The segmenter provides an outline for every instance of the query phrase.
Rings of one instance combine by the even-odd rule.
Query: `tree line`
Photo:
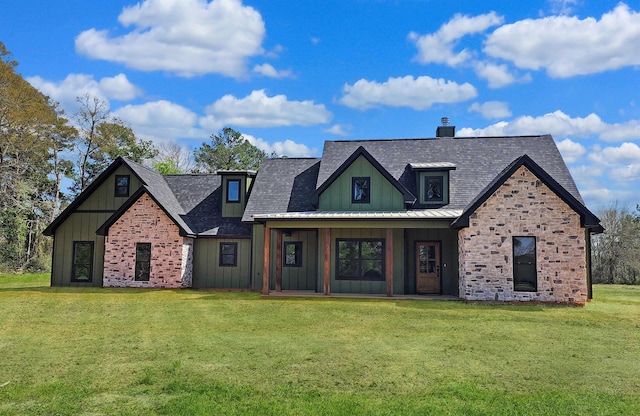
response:
[[[213,172],[219,169],[257,169],[261,160],[269,155],[252,145],[237,131],[227,128],[211,136],[211,143],[204,143],[192,152],[177,145],[155,145],[152,141],[141,140],[127,124],[112,113],[107,102],[97,97],[86,95],[77,98],[78,111],[68,116],[58,104],[29,84],[16,70],[18,64],[0,41],[0,271],[14,272],[19,271],[35,272],[47,270],[50,266],[51,240],[41,234],[44,229],[72,199],[85,189],[112,161],[121,156],[135,162],[145,164],[161,173]]]

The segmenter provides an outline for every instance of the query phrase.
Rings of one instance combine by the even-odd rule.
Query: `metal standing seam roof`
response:
[[[253,215],[253,219],[268,220],[286,219],[297,220],[336,220],[347,219],[351,220],[358,219],[405,219],[410,220],[415,219],[452,220],[457,218],[462,214],[463,210],[431,209],[424,209],[420,210],[392,211],[321,211],[299,212],[291,212],[264,214],[257,214]]]

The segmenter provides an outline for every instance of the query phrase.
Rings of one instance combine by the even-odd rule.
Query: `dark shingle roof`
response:
[[[582,204],[584,203],[551,135],[537,136],[464,138],[402,139],[351,141],[329,141],[325,142],[317,185],[322,184],[359,146],[363,146],[390,174],[415,194],[415,174],[408,165],[412,163],[447,162],[455,164],[457,169],[450,171],[450,202],[447,209],[463,209],[493,180],[510,164],[522,155],[527,154],[565,189]]]
[[[255,180],[242,221],[253,221],[252,215],[279,212],[300,212],[314,210],[311,204],[313,194],[316,188],[316,183],[321,159],[313,158],[285,158],[281,159],[267,159],[263,161]]]
[[[222,197],[221,176],[214,174],[196,174],[192,175],[168,175],[164,178],[181,206],[183,212],[182,217],[196,236],[250,236],[250,225],[242,223],[240,218],[223,218],[221,213]]]

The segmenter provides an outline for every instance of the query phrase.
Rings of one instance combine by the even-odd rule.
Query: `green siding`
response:
[[[319,209],[322,211],[396,211],[404,209],[404,198],[401,192],[394,186],[367,160],[361,155],[319,196]],[[370,177],[370,203],[352,203],[351,193],[352,191],[352,177]]]
[[[96,231],[128,198],[114,196],[115,192],[115,175],[130,175],[130,194],[132,194],[141,186],[140,182],[133,173],[126,165],[122,165],[99,186],[93,192],[79,207],[77,211],[73,213],[55,229],[51,281],[51,286],[93,286],[98,287],[102,286],[104,254],[104,237],[96,235]],[[94,241],[93,281],[88,283],[71,282],[73,247],[73,241]]]
[[[282,290],[316,290],[317,245],[317,234],[315,230],[313,231],[291,231],[291,236],[283,235],[282,239],[283,243],[289,241],[298,241],[302,242],[302,263],[301,267],[290,267],[282,266]],[[276,274],[276,262],[283,259],[277,259],[276,244],[277,240],[276,231],[272,230],[271,240],[270,275],[270,287],[275,290]]]
[[[127,166],[123,164],[98,187],[80,206],[77,210],[117,210],[129,197],[115,197],[115,175],[130,175],[130,181],[129,194],[132,195],[142,185],[134,174],[129,170]]]
[[[246,203],[246,195],[247,183],[246,176],[238,175],[224,175],[222,182],[222,217],[242,217]],[[227,182],[230,180],[240,180],[240,185],[239,189],[240,195],[240,202],[227,203]]]
[[[386,281],[356,281],[336,280],[336,255],[335,250],[337,238],[382,238],[385,242],[385,251],[386,249],[386,229],[361,229],[331,229],[331,276],[330,289],[332,293],[352,293],[375,294],[382,294],[386,293]],[[393,229],[393,265],[394,281],[393,290],[394,294],[404,294],[404,289],[405,283],[404,278],[405,274],[404,270],[405,266],[404,257],[404,229]],[[323,287],[324,232],[321,229],[319,233],[318,254],[318,269],[317,290],[322,291]]]
[[[89,286],[98,287],[102,286],[104,251],[104,237],[95,235],[95,232],[111,214],[109,213],[72,213],[57,229],[55,235],[51,279],[51,286],[79,286],[84,287]],[[93,269],[92,282],[71,282],[73,255],[73,241],[94,241]]]
[[[432,241],[441,243],[441,267],[442,281],[441,289],[443,295],[447,295],[458,296],[459,291],[458,282],[458,250],[457,231],[448,229],[407,229],[405,234],[407,251],[407,257],[406,294],[416,294],[416,272],[415,243],[418,241]]]
[[[251,250],[251,243],[250,239],[230,239],[200,238],[194,240],[193,269],[193,288],[212,288],[235,289],[246,289],[250,288],[250,272]],[[234,267],[228,266],[222,268],[219,264],[219,250],[221,242],[233,242],[237,243],[237,265]]]

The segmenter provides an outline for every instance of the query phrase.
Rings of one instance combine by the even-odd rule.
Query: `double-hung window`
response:
[[[237,243],[233,242],[220,242],[220,249],[219,266],[228,267],[233,267],[237,266]]]

